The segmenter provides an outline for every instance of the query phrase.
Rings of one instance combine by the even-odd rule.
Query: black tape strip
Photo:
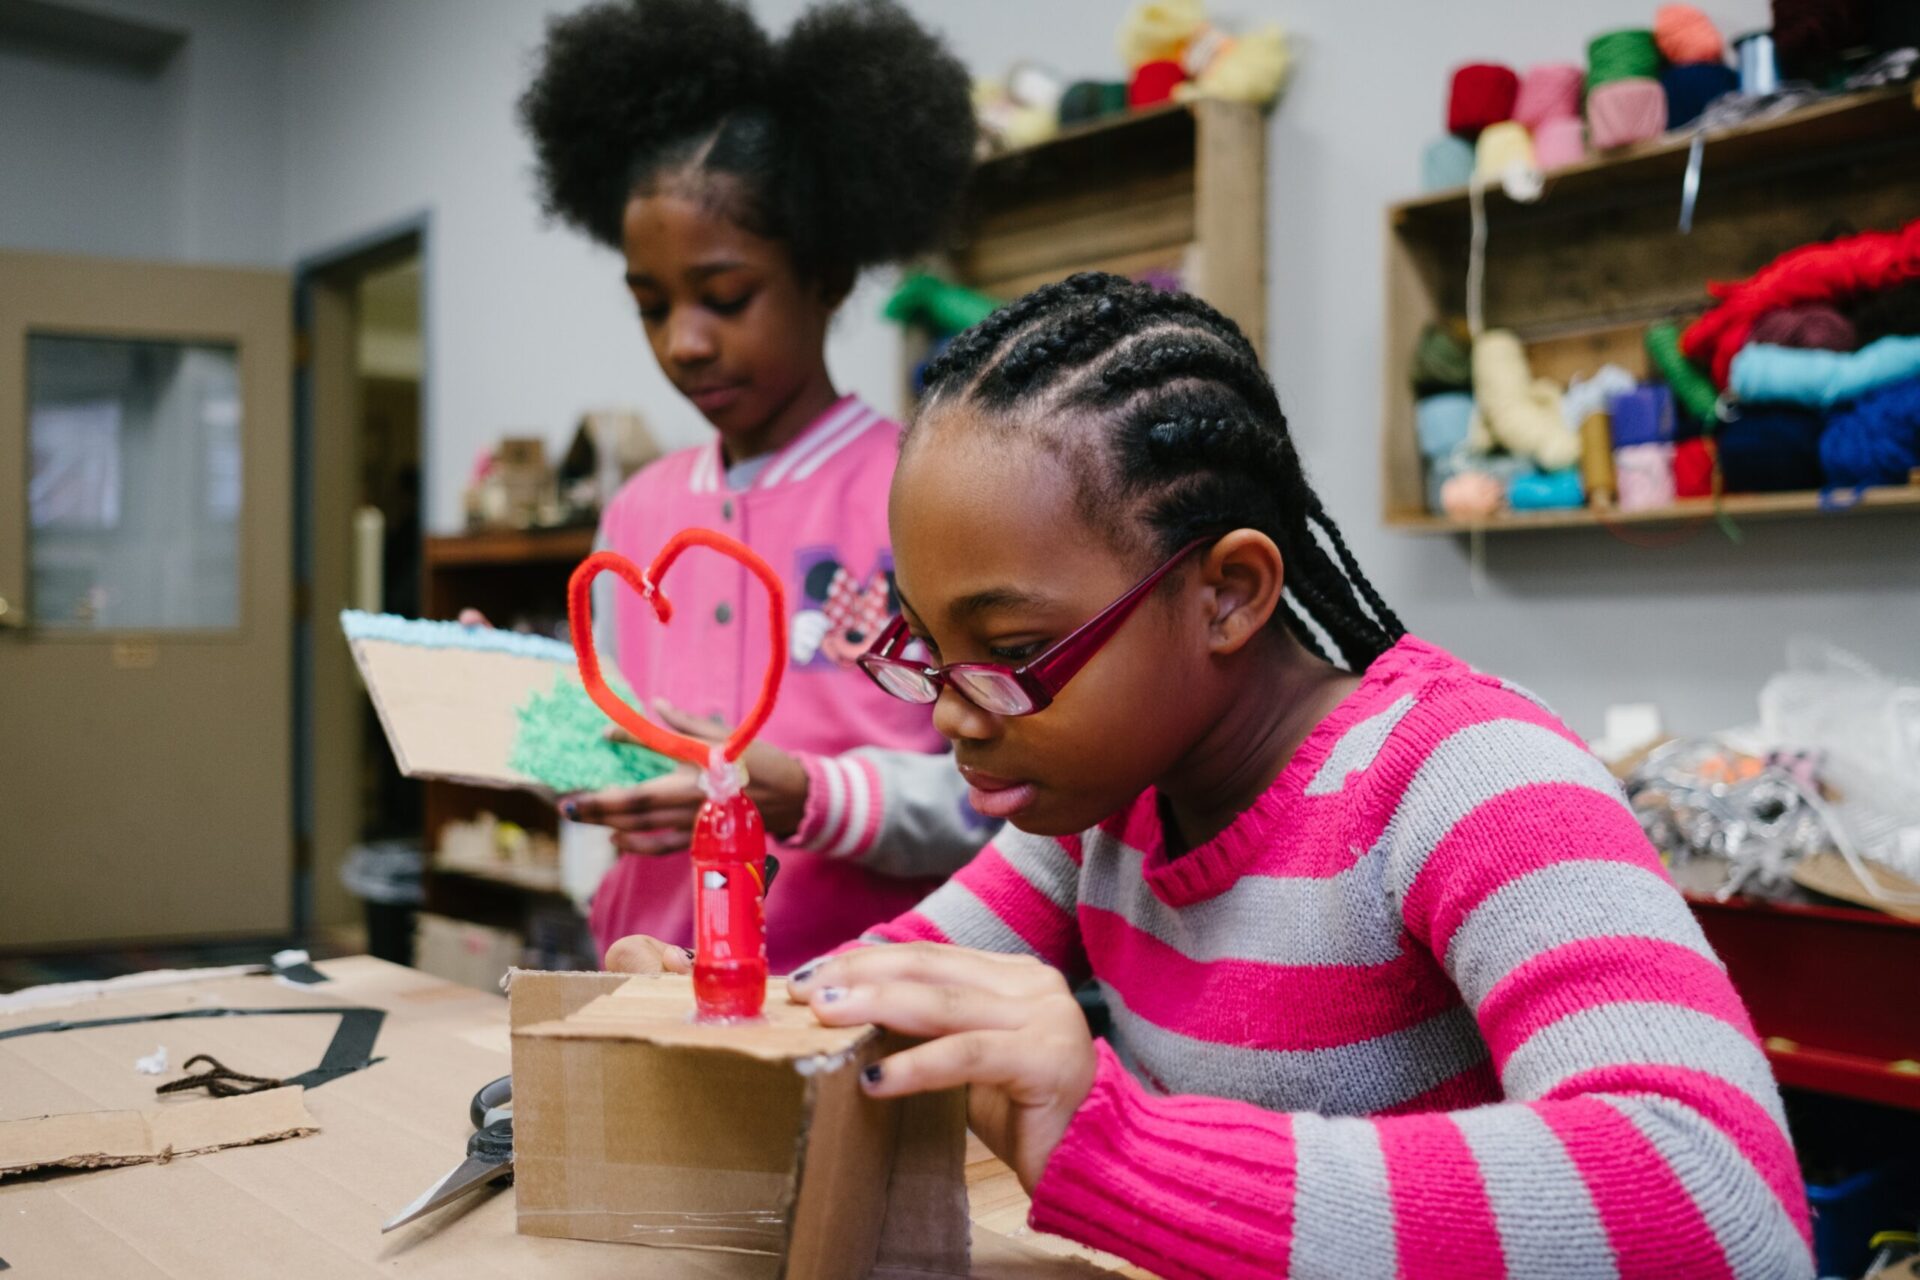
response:
[[[272,969],[274,975],[301,985],[315,985],[331,981],[329,977],[322,973],[310,962],[303,962],[288,966],[277,966]]]
[[[285,1079],[285,1084],[311,1088],[365,1068],[381,1060],[370,1055],[385,1017],[385,1010],[369,1007],[335,1006],[331,1007],[264,1008],[219,1008],[180,1010],[160,1013],[75,1021],[64,1020],[0,1030],[0,1041],[26,1035],[100,1027],[216,1017],[337,1015],[340,1020],[320,1063],[309,1071]]]

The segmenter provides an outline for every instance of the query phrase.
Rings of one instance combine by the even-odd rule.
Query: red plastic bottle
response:
[[[762,1013],[768,974],[764,925],[765,835],[761,814],[743,792],[737,792],[723,799],[707,798],[697,815],[691,847],[695,921],[694,989],[698,1021],[755,1019]]]

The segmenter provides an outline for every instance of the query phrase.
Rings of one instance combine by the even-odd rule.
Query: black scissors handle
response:
[[[488,1125],[488,1113],[496,1109],[509,1106],[512,1099],[511,1076],[502,1076],[483,1086],[474,1096],[470,1104],[470,1122],[477,1131]]]
[[[513,1155],[512,1117],[510,1115],[485,1125],[476,1131],[469,1139],[466,1150],[468,1156],[475,1159],[506,1165],[511,1162]]]

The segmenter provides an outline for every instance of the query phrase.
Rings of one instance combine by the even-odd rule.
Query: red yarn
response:
[[[1805,303],[1842,303],[1859,294],[1893,287],[1920,277],[1920,219],[1897,231],[1866,233],[1829,242],[1805,245],[1783,254],[1744,282],[1710,282],[1707,291],[1721,302],[1684,332],[1681,348],[1690,359],[1710,371],[1717,385],[1725,387],[1734,355],[1749,341],[1754,324],[1764,312]]]
[[[1497,64],[1478,63],[1460,66],[1453,74],[1448,106],[1448,132],[1472,140],[1486,127],[1512,118],[1519,88],[1519,78],[1511,68]]]
[[[1136,69],[1128,85],[1127,94],[1129,107],[1138,108],[1159,104],[1171,99],[1175,89],[1187,79],[1186,71],[1177,60],[1155,60],[1144,63]]]
[[[1697,437],[1682,441],[1676,446],[1673,463],[1676,496],[1682,498],[1711,496],[1713,487],[1714,455],[1712,441]]]
[[[721,752],[728,761],[737,760],[771,715],[786,667],[787,637],[784,587],[776,573],[757,553],[729,536],[698,527],[676,532],[644,571],[625,557],[607,550],[590,554],[571,574],[568,587],[569,625],[583,686],[600,709],[650,749],[698,767],[708,766],[712,744],[659,728],[621,700],[606,683],[592,638],[591,582],[601,571],[611,571],[648,600],[662,625],[670,623],[674,609],[660,585],[680,553],[694,546],[713,550],[741,564],[766,587],[769,603],[771,654],[758,697],[744,719],[726,739]]]

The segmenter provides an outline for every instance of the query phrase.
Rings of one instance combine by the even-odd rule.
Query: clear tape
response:
[[[781,1256],[786,1246],[789,1227],[788,1213],[779,1209],[753,1209],[703,1212],[683,1211],[637,1212],[576,1207],[565,1210],[519,1210],[520,1219],[577,1219],[589,1215],[626,1220],[626,1229],[618,1234],[618,1242],[669,1248],[685,1248],[773,1257]]]

